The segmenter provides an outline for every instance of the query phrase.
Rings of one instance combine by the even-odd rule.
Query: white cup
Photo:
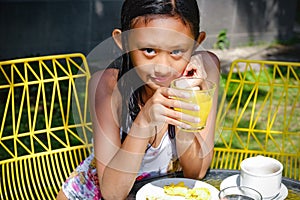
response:
[[[275,197],[280,192],[282,175],[283,165],[277,160],[269,157],[259,156],[251,157],[244,160],[241,163],[240,185],[249,187],[254,189],[261,193],[262,197],[266,199]]]

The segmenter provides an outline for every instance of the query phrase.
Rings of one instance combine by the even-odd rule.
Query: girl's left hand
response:
[[[206,74],[204,68],[203,59],[201,54],[197,54],[197,55],[192,56],[189,63],[186,68],[183,74],[183,76],[201,77],[204,78],[206,77]]]

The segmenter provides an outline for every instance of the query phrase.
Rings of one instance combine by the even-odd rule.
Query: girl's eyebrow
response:
[[[190,44],[186,43],[182,42],[184,43],[173,44],[169,45],[165,45],[156,43],[152,43],[148,41],[141,41],[137,43],[137,47],[140,49],[141,48],[148,48],[146,47],[150,48],[163,49],[169,50],[167,49],[181,49],[191,46]]]
[[[155,48],[159,46],[157,43],[152,43],[148,41],[137,41],[137,44],[138,48],[152,47],[156,47]]]

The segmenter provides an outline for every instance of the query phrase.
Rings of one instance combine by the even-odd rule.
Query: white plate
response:
[[[190,188],[195,188],[193,187],[202,188],[208,188],[211,193],[211,200],[218,200],[218,196],[219,190],[214,187],[211,185],[204,182],[192,179],[184,178],[164,178],[166,179],[162,179],[155,181],[154,181],[145,185],[137,192],[136,196],[136,200],[145,200],[147,196],[150,196],[161,197],[164,199],[180,200],[184,200],[186,198],[182,197],[177,197],[166,195],[164,192],[163,186],[168,185],[172,183],[176,184],[179,182],[184,182],[185,185]]]
[[[241,175],[237,174],[226,178],[227,179],[224,179],[220,185],[220,190],[221,190],[227,187],[240,185],[239,179]],[[281,186],[280,193],[275,197],[271,199],[274,200],[283,200],[287,197],[288,193],[288,190],[286,186],[282,183],[281,182]],[[264,200],[267,200],[267,198],[264,198]]]

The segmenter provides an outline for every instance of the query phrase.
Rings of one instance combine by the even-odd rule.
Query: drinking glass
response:
[[[233,187],[229,187],[225,188],[219,192],[219,199],[222,200],[262,200],[262,198],[261,194],[257,191],[251,188],[244,186],[231,186]]]
[[[197,111],[192,111],[179,108],[173,108],[176,110],[189,115],[200,118],[200,123],[196,123],[188,122],[183,120],[181,121],[191,126],[190,130],[182,128],[186,131],[191,132],[202,130],[206,125],[207,118],[209,114],[212,107],[213,102],[213,98],[216,87],[215,83],[206,79],[193,77],[183,77],[173,80],[170,87],[178,90],[182,90],[190,94],[188,98],[181,98],[175,97],[173,98],[189,103],[196,104],[201,108]]]

